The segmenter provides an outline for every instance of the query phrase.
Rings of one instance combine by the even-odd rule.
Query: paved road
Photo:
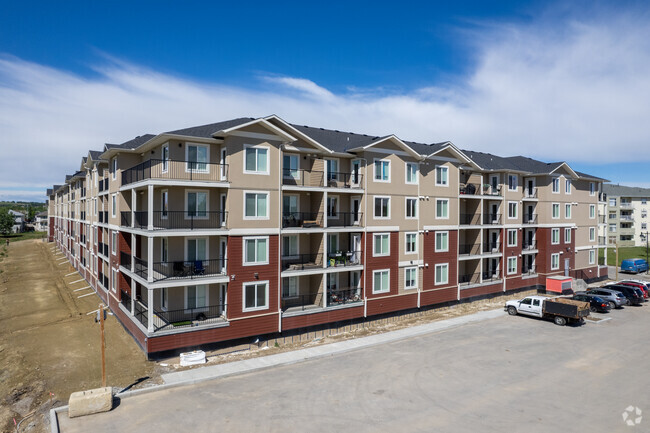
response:
[[[579,327],[559,327],[550,322],[524,317],[503,317],[414,338],[302,363],[127,398],[112,412],[74,419],[60,418],[61,431],[66,432],[113,432],[118,431],[183,432],[400,432],[547,432],[551,431],[584,432],[648,431],[650,427],[650,389],[646,375],[650,346],[644,340],[650,325],[650,304],[601,315],[613,320]],[[638,426],[630,428],[623,423],[622,412],[631,405],[640,407],[646,416]]]

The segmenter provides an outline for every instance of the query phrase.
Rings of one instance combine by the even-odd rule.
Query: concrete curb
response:
[[[505,315],[503,309],[499,308],[421,325],[349,340],[299,350],[212,366],[207,366],[185,371],[163,374],[162,378],[165,384],[114,394],[122,399],[211,380],[264,370],[279,366],[290,365],[302,362],[345,353],[365,348],[407,339],[454,328],[465,324],[481,322]],[[51,433],[59,433],[57,414],[68,410],[68,405],[50,409]]]

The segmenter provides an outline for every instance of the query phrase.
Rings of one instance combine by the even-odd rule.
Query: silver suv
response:
[[[616,290],[605,288],[595,288],[586,292],[576,292],[589,295],[596,295],[601,298],[608,302],[611,309],[618,308],[622,307],[624,305],[628,305],[629,303],[628,299],[620,292]]]

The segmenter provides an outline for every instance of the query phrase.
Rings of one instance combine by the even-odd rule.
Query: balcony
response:
[[[323,309],[322,305],[322,295],[318,293],[311,294],[299,295],[282,299],[282,308],[283,312],[291,312]],[[362,294],[364,290],[360,287],[349,288],[333,289],[327,291],[327,307],[334,307],[342,305],[353,304],[357,303],[359,304],[363,302]]]
[[[218,259],[187,261],[179,261],[153,262],[153,282],[170,279],[194,279],[222,275],[226,274],[226,258],[218,258]]]
[[[328,254],[327,267],[339,267],[356,266],[361,264],[361,251],[340,251],[334,253]]]
[[[328,172],[327,175],[322,171],[309,170],[303,169],[283,169],[283,185],[289,186],[312,187],[345,188],[362,188],[362,175],[357,173]]]
[[[177,160],[163,160],[151,159],[128,169],[122,172],[122,186],[150,179],[162,179],[167,180],[190,181],[228,182],[228,165],[215,163]]]
[[[525,241],[522,246],[522,250],[525,251],[536,250],[537,248],[537,242],[535,241]]]
[[[98,242],[98,254],[100,254],[106,257],[108,257],[108,244],[106,244],[102,242]]]
[[[502,195],[501,186],[499,185],[495,188],[488,184],[466,183],[461,183],[459,186],[459,195],[473,195],[494,196],[499,197]]]
[[[344,227],[359,226],[363,224],[361,224],[363,213],[359,212],[337,212],[333,215],[327,215],[327,227]]]
[[[459,217],[459,224],[462,225],[480,225],[481,221],[481,217],[480,213],[476,212],[478,213],[460,214]]]
[[[536,268],[534,265],[529,267],[525,266],[522,267],[521,274],[523,276],[533,276],[537,274],[536,269]]]
[[[153,319],[154,327],[154,332],[164,329],[174,329],[197,326],[197,325],[224,322],[225,318],[226,304],[218,304],[203,307],[171,310],[154,310],[154,315]]]
[[[458,248],[458,251],[459,255],[479,255],[481,251],[481,246],[478,242],[474,244],[460,244]]]
[[[526,224],[537,224],[537,219],[538,215],[533,213],[534,214],[524,214],[523,223]]]
[[[601,224],[606,224],[606,216],[604,215],[598,215],[598,223]]]
[[[282,256],[281,261],[281,266],[283,271],[286,270],[292,271],[299,270],[305,270],[323,268],[323,253],[317,253],[315,254],[301,254],[289,256]]]
[[[323,228],[323,212],[283,212],[282,223],[283,228]]]
[[[120,252],[120,265],[128,269],[130,269],[132,260],[131,259],[131,254],[126,252],[121,251],[123,252]]]
[[[500,242],[485,242],[483,245],[483,253],[489,253],[487,254],[495,253],[499,253],[501,252],[501,248]]]
[[[634,205],[630,202],[622,202],[621,200],[620,207],[620,208],[625,209],[631,209],[633,206]]]
[[[107,177],[106,179],[100,180],[99,179],[98,185],[98,189],[99,193],[101,193],[108,192],[109,188],[108,184],[109,180]]]
[[[524,189],[524,194],[523,198],[526,199],[537,199],[538,197],[538,188],[536,187],[532,188],[526,187]]]
[[[633,222],[634,220],[633,216],[631,215],[621,215],[620,218],[621,221],[626,221]]]
[[[501,224],[501,214],[484,214],[483,219],[483,224]]]
[[[227,215],[227,211],[198,211],[194,212],[182,211],[153,211],[153,230],[178,229],[194,230],[203,229],[220,229],[226,227]],[[141,229],[148,229],[148,211],[133,212],[134,216],[133,227]],[[131,211],[123,211],[121,214],[121,227],[131,227],[132,215]]]

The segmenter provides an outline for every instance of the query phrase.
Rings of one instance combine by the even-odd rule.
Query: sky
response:
[[[637,1],[595,2],[504,1],[404,2],[363,1],[295,2],[173,2],[165,1],[3,2],[0,18],[0,200],[45,200],[45,190],[79,169],[82,157],[108,143],[121,143],[141,134],[156,133],[240,117],[257,117],[275,114],[292,123],[377,135],[394,134],[403,139],[428,143],[450,141],[460,148],[506,156],[523,155],[549,162],[566,161],[572,168],[625,185],[650,187],[646,172],[650,162],[650,3]]]

